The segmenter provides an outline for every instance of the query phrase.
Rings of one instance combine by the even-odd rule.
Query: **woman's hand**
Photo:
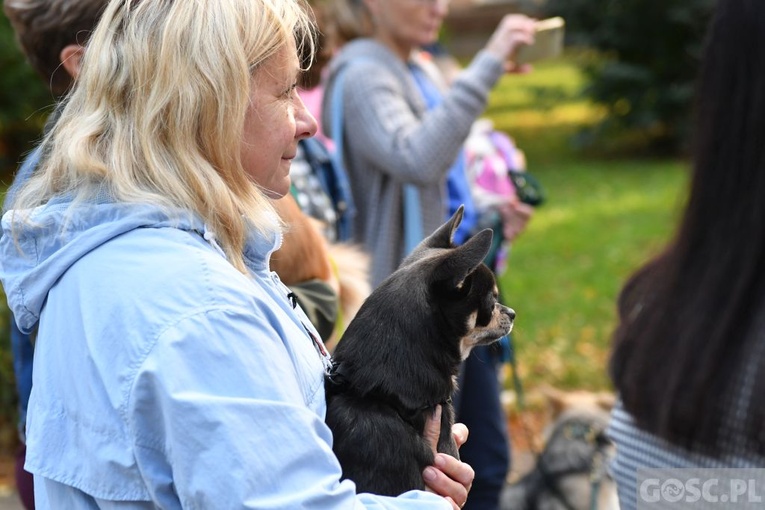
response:
[[[505,240],[512,241],[524,231],[534,211],[533,207],[516,199],[512,201],[502,204],[499,208],[499,212],[502,219],[503,235]]]
[[[469,465],[460,461],[449,455],[437,452],[437,446],[440,434],[442,407],[439,405],[425,426],[425,437],[430,444],[435,454],[434,466],[427,467],[422,473],[428,490],[442,496],[450,502],[455,510],[459,510],[465,503],[474,478],[474,471]],[[451,430],[458,448],[467,440],[468,430],[464,424],[455,424]]]
[[[536,20],[520,14],[510,14],[504,16],[495,30],[485,48],[486,51],[494,55],[505,64],[507,72],[522,73],[530,70],[530,65],[517,66],[514,60],[516,53],[521,46],[533,44],[536,30]]]

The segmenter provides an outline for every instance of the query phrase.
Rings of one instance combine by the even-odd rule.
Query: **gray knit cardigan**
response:
[[[407,65],[417,65],[414,61],[404,62],[381,44],[371,39],[360,39],[348,43],[330,64],[322,111],[322,126],[325,133],[331,133],[331,100],[338,69],[347,66],[343,80],[343,109],[344,162],[349,179],[356,208],[354,223],[354,240],[362,243],[372,256],[371,280],[374,287],[394,271],[403,258],[403,185],[408,182],[419,188],[423,232],[427,236],[445,221],[447,212],[446,177],[468,135],[473,122],[484,111],[489,92],[503,73],[503,63],[487,52],[480,52],[445,93],[443,101],[438,107],[428,110]]]

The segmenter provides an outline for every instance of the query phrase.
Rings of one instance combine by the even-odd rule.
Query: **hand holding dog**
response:
[[[442,496],[450,502],[455,510],[459,510],[465,503],[473,481],[475,473],[469,465],[460,461],[449,455],[437,452],[437,448],[440,432],[441,417],[442,409],[440,404],[426,424],[424,435],[429,442],[435,454],[434,466],[427,467],[422,473],[428,490]],[[459,448],[468,438],[468,429],[464,424],[458,423],[452,427],[452,433]]]

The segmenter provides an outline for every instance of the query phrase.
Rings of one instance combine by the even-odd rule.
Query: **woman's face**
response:
[[[365,0],[373,20],[375,37],[384,43],[405,59],[413,49],[436,41],[444,18],[448,12],[449,0]]]
[[[299,64],[294,41],[268,60],[256,71],[251,83],[250,104],[246,114],[241,149],[242,164],[247,174],[272,198],[279,198],[287,194],[290,188],[289,172],[291,161],[296,156],[298,140],[313,136],[317,129],[316,121],[306,108],[295,89],[299,70]]]

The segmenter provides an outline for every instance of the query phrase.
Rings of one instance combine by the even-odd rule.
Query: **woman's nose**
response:
[[[318,129],[318,125],[316,120],[307,108],[300,97],[298,96],[297,102],[298,100],[296,115],[296,139],[302,139],[309,138],[315,135]]]

